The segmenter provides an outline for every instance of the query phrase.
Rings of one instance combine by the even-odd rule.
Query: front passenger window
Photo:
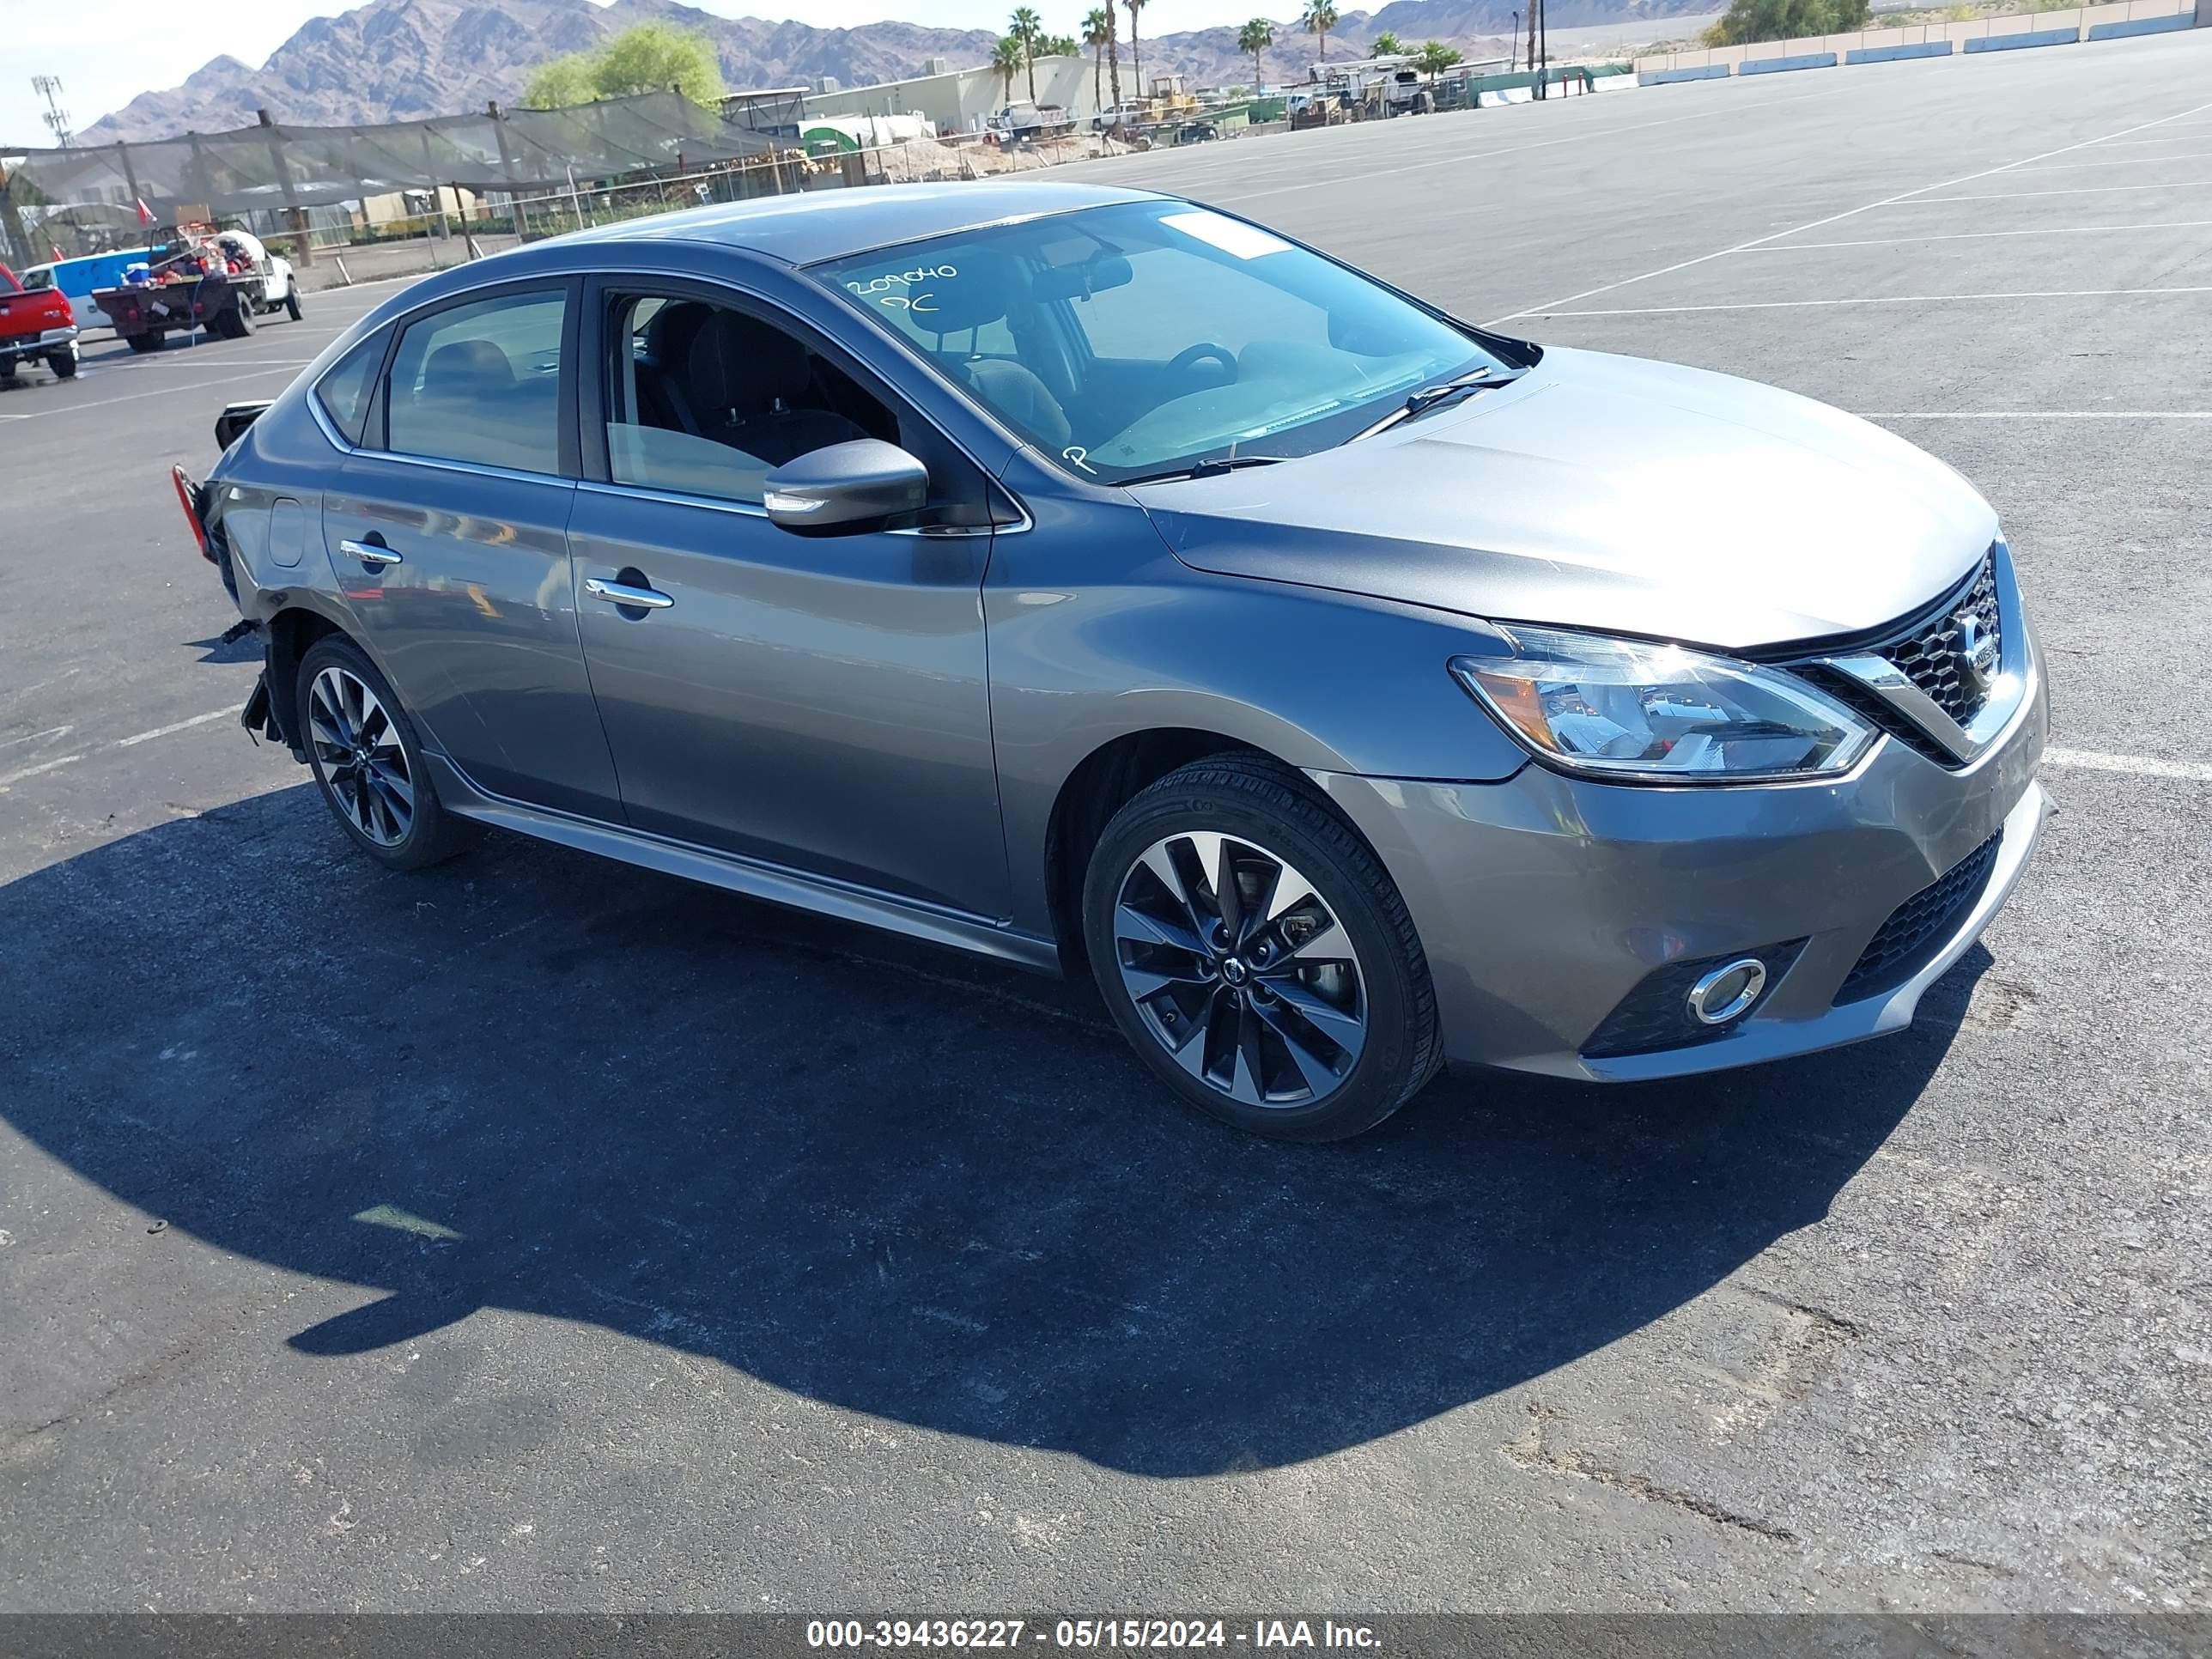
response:
[[[618,297],[611,311],[606,428],[610,477],[616,483],[756,504],[762,501],[766,474],[814,449],[872,436],[896,441],[898,422],[877,398],[789,332],[747,313],[691,298]]]
[[[386,416],[388,448],[396,453],[550,474],[559,472],[560,379],[565,290],[507,294],[435,313],[409,325],[401,337],[390,377]]]

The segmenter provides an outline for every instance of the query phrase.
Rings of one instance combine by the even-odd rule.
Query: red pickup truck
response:
[[[23,363],[42,358],[58,378],[74,377],[78,367],[77,331],[68,301],[57,288],[26,291],[9,267],[0,264],[0,384],[12,383]]]

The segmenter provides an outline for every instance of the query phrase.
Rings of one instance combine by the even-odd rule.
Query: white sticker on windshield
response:
[[[1199,210],[1164,216],[1160,222],[1214,246],[1243,260],[1289,249],[1291,244],[1259,228],[1209,211]]]

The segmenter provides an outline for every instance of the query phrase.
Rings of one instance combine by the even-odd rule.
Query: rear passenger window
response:
[[[317,382],[313,394],[326,415],[349,442],[360,445],[376,370],[380,367],[388,339],[387,332],[380,329],[356,345]]]
[[[544,473],[559,472],[560,372],[566,297],[563,289],[507,294],[433,313],[409,325],[400,337],[390,377],[387,406],[388,447],[398,453]]]

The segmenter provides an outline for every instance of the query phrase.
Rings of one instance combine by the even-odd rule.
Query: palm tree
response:
[[[1024,4],[1016,9],[1010,18],[1009,37],[1020,42],[1027,79],[1027,87],[1030,100],[1035,102],[1034,58],[1042,33],[1042,20],[1035,9]]]
[[[1301,28],[1316,35],[1318,42],[1320,58],[1326,60],[1326,39],[1328,32],[1338,23],[1338,13],[1333,0],[1307,0],[1300,19]]]
[[[1105,107],[1103,97],[1103,64],[1105,48],[1111,38],[1109,21],[1111,0],[1108,7],[1094,8],[1086,14],[1083,21],[1081,40],[1082,45],[1094,52],[1094,104],[1102,109]]]
[[[1103,7],[1106,26],[1106,54],[1109,84],[1113,105],[1118,106],[1121,100],[1118,56],[1117,7],[1115,0],[1104,0]]]
[[[1147,0],[1123,0],[1130,16],[1133,76],[1136,83],[1134,94],[1140,99],[1146,96],[1141,73],[1141,62],[1139,41],[1139,12]]]
[[[1378,57],[1403,54],[1406,49],[1402,42],[1394,31],[1385,30],[1376,35],[1370,45],[1370,56]]]
[[[1261,56],[1274,42],[1274,24],[1264,18],[1253,18],[1239,28],[1237,41],[1238,50],[1251,56],[1255,65],[1255,89],[1265,83],[1261,69]]]
[[[1442,72],[1456,65],[1462,61],[1462,53],[1456,48],[1434,40],[1423,44],[1417,56],[1417,66],[1426,74],[1432,85]]]
[[[1010,102],[1014,76],[1022,68],[1025,60],[1025,45],[1013,34],[1001,37],[994,47],[989,66],[1000,76],[1002,80],[1002,101]]]

